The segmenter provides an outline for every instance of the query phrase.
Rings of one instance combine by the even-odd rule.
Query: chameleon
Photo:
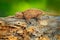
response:
[[[15,17],[20,18],[25,18],[27,22],[31,19],[33,18],[38,19],[38,17],[43,16],[41,15],[45,14],[42,10],[36,9],[29,9],[23,12],[17,12],[15,15]]]

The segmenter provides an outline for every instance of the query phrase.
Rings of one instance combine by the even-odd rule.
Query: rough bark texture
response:
[[[34,9],[31,9],[27,10],[23,12],[17,12],[15,16],[11,16],[3,18],[0,18],[0,40],[60,40],[60,17],[57,16],[57,17],[45,15],[43,17],[44,12],[40,10]]]

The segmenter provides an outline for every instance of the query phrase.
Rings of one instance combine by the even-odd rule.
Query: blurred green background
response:
[[[0,0],[0,17],[5,17],[10,15],[14,15],[15,13],[19,11],[19,12],[22,11],[26,10],[30,8],[36,8],[46,11],[50,14],[56,15],[54,14],[59,15],[60,15],[60,0]]]

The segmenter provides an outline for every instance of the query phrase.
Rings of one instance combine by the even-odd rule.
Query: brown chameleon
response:
[[[16,15],[17,18],[26,18],[24,19],[28,20],[32,18],[37,18],[37,17],[42,15],[43,13],[44,15],[43,11],[36,9],[29,9],[23,12],[17,12]]]
[[[38,19],[45,13],[41,10],[35,9],[29,9],[23,12],[17,12],[15,16],[15,17],[19,18],[23,19],[21,18],[26,19],[26,22],[30,24],[30,19],[35,18],[33,19]]]

